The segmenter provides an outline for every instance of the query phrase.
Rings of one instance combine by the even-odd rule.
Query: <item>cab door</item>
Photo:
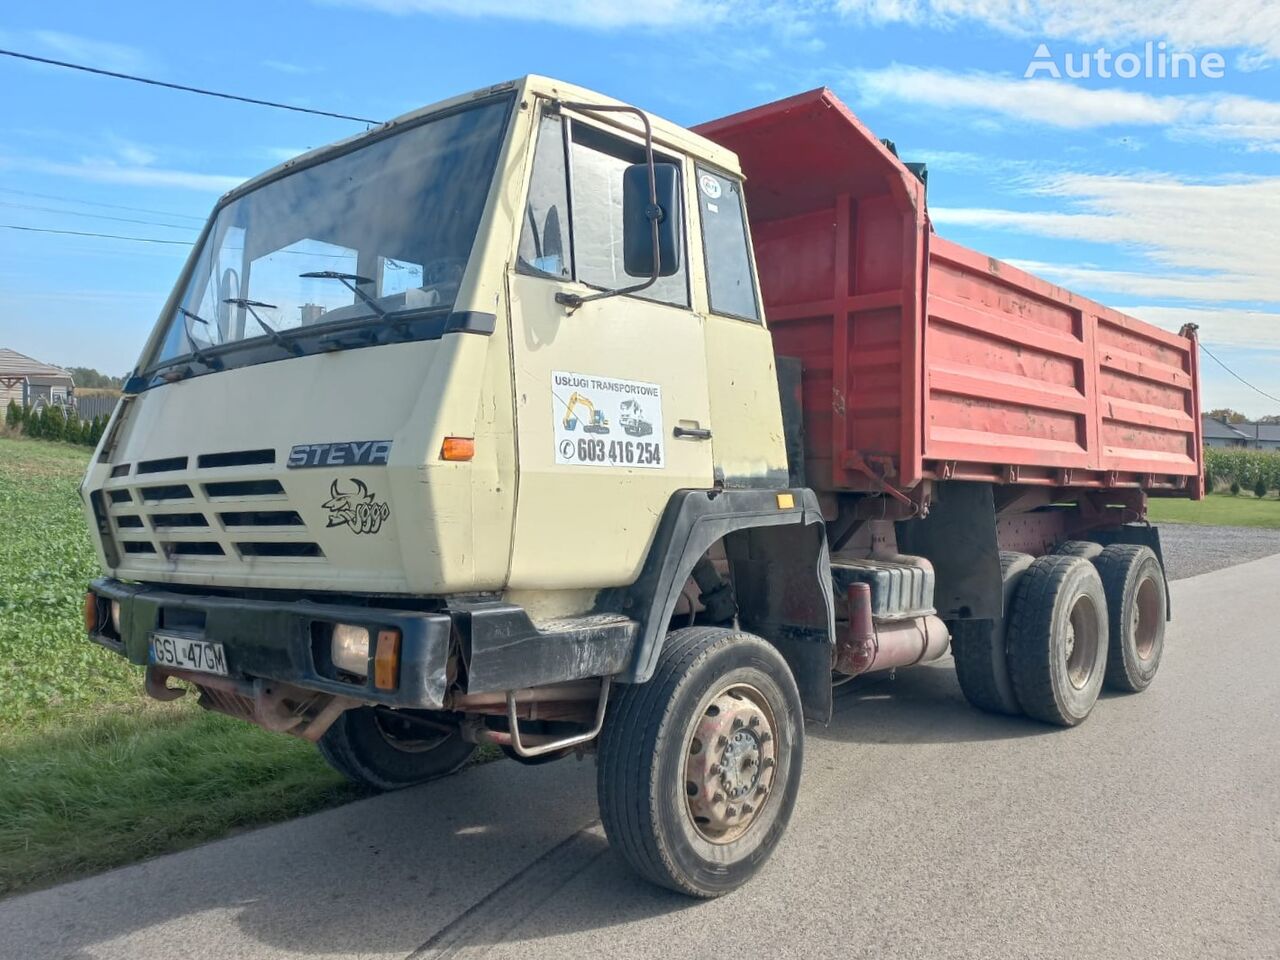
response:
[[[622,197],[624,168],[645,159],[641,140],[620,129],[543,104],[518,249],[509,280],[519,483],[509,589],[583,589],[581,607],[589,606],[589,591],[635,581],[660,516],[675,489],[712,487],[712,454],[703,321],[691,309],[686,225],[682,231],[680,270],[639,293],[590,301],[572,310],[555,301],[557,292],[585,295],[638,283],[623,270]],[[680,162],[683,206],[688,207],[688,169],[681,158],[658,150],[657,162]]]

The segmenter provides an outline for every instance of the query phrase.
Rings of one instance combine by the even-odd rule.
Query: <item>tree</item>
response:
[[[5,421],[7,426],[11,429],[15,429],[20,425],[22,417],[21,412],[22,408],[12,398],[7,405]]]
[[[1256,422],[1262,424],[1280,424],[1280,414],[1274,414],[1265,416],[1259,418]]]
[[[94,368],[82,367],[69,367],[68,370],[73,376],[76,386],[80,388],[120,388],[123,384],[123,378],[104,374]]]
[[[1225,423],[1232,424],[1248,422],[1248,417],[1241,413],[1231,408],[1217,408],[1207,412],[1207,416]]]

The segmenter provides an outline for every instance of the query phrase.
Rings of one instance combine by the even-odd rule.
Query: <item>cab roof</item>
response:
[[[217,206],[249,192],[293,168],[307,166],[354,149],[363,143],[381,138],[397,128],[410,124],[430,114],[476,100],[512,91],[523,102],[535,97],[613,106],[632,106],[588,89],[547,77],[530,74],[518,79],[497,84],[453,97],[413,110],[348,138],[308,151],[253,177],[224,194]],[[645,111],[651,123],[655,142],[705,161],[735,174],[741,174],[737,157],[724,147],[681,126]],[[637,117],[626,113],[612,113],[600,118],[605,122],[636,134],[643,130]]]

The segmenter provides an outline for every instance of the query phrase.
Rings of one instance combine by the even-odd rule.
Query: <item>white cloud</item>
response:
[[[1280,313],[1231,309],[1176,307],[1157,305],[1133,305],[1119,308],[1125,312],[1171,331],[1179,331],[1186,323],[1196,323],[1200,328],[1199,337],[1211,346],[1257,350],[1280,351]]]
[[[1218,274],[1165,274],[1117,270],[1090,264],[1081,265],[1008,258],[1006,262],[1071,289],[1086,289],[1133,297],[1204,301],[1254,301],[1262,298],[1250,294],[1245,285],[1260,285],[1258,279],[1244,275]]]
[[[243,182],[245,177],[160,168],[152,166],[131,164],[114,159],[85,158],[75,162],[53,161],[35,158],[0,157],[0,169],[15,169],[48,175],[101,183],[173,188],[221,194]]]
[[[1163,39],[1176,49],[1244,48],[1280,57],[1280,5],[1271,0],[1062,0],[837,0],[836,8],[850,17],[872,23],[899,23],[948,29],[974,22],[1002,33],[1039,39],[1062,39],[1085,43],[1136,44]]]
[[[530,3],[525,0],[326,0],[337,5],[366,7],[393,14],[433,13],[469,17],[493,16],[524,20],[550,21],[570,26],[604,29],[641,26],[646,27],[719,22],[730,15],[735,6],[728,0],[650,0],[646,2],[628,2],[624,0],[562,0],[552,3]]]
[[[145,66],[145,56],[136,48],[117,43],[93,39],[52,30],[34,30],[23,35],[38,46],[43,52],[80,63],[105,69],[120,71],[133,71]]]
[[[318,67],[306,66],[287,61],[271,59],[262,60],[262,65],[277,72],[293,75],[306,75],[318,72]]]
[[[948,110],[965,109],[984,111],[1049,126],[1071,129],[1123,126],[1157,126],[1175,135],[1232,140],[1252,149],[1280,150],[1280,103],[1237,95],[1157,96],[1128,90],[1087,88],[1065,80],[1025,79],[980,72],[960,73],[938,69],[895,64],[881,69],[852,71],[850,77],[862,102],[909,102]]]

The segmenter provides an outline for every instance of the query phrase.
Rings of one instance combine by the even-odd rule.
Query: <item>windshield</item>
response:
[[[183,295],[149,368],[189,354],[212,365],[232,358],[218,347],[265,340],[280,358],[302,352],[307,329],[377,320],[386,323],[421,314],[444,312],[453,305],[471,250],[493,174],[510,103],[505,97],[437,116],[342,155],[270,181],[220,208],[201,248]],[[371,342],[368,338],[339,346]]]

